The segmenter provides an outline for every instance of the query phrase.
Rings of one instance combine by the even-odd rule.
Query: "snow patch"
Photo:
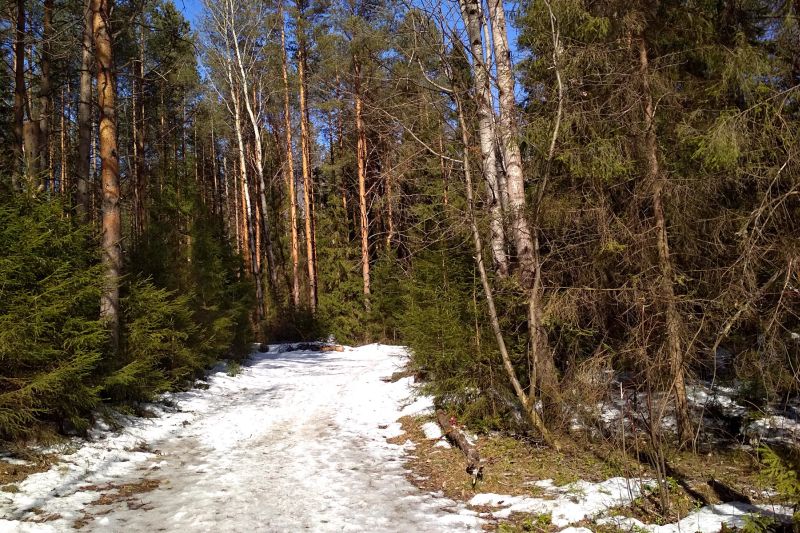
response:
[[[436,440],[441,439],[443,435],[442,431],[440,427],[437,423],[433,422],[428,422],[423,424],[421,428],[424,434],[426,439],[431,440]]]
[[[599,525],[611,525],[626,531],[634,530],[655,533],[674,533],[697,532],[710,533],[720,531],[724,524],[730,527],[739,528],[744,526],[748,517],[758,513],[784,522],[791,519],[792,511],[789,507],[762,505],[756,505],[734,502],[706,506],[692,513],[678,522],[672,524],[660,525],[646,524],[635,518],[618,516],[601,518],[595,521]]]
[[[476,506],[504,507],[492,513],[497,518],[508,518],[513,512],[551,515],[551,523],[557,527],[565,527],[587,518],[593,518],[609,508],[628,504],[643,493],[645,482],[616,477],[599,483],[580,481],[561,487],[543,486],[547,492],[548,498],[503,495],[484,493],[474,496],[469,503]]]

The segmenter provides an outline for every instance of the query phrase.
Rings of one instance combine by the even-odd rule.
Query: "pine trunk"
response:
[[[53,100],[51,78],[51,65],[53,29],[52,25],[53,7],[54,0],[45,0],[43,11],[43,27],[41,52],[41,72],[39,98],[40,102],[39,129],[39,160],[46,170],[45,183],[51,190],[54,188],[52,166],[53,162],[49,156],[51,151],[50,134],[53,111]]]
[[[355,87],[355,116],[357,139],[357,162],[359,197],[361,245],[361,256],[363,285],[364,305],[366,310],[370,312],[370,276],[369,253],[369,229],[366,196],[366,162],[367,158],[366,135],[362,116],[361,65],[355,60],[354,65]]]
[[[304,37],[300,36],[299,41],[298,60],[299,94],[301,129],[301,148],[305,221],[307,264],[308,275],[309,307],[312,313],[316,313],[317,303],[317,278],[316,253],[313,187],[311,176],[310,159],[310,131],[306,95],[306,81],[305,77],[306,61],[306,45]]]
[[[146,186],[144,148],[145,138],[145,113],[143,87],[144,89],[144,20],[140,21],[138,40],[138,54],[133,63],[134,70],[133,77],[133,135],[134,163],[133,167],[134,175],[133,191],[134,195],[134,231],[136,235],[142,235],[145,229],[145,216]]]
[[[300,306],[299,272],[299,250],[297,220],[297,203],[295,187],[294,162],[290,105],[290,91],[289,87],[285,27],[282,9],[280,13],[282,62],[282,72],[284,92],[284,114],[286,149],[286,172],[285,177],[289,199],[290,248],[292,267],[292,300],[295,310]]]
[[[25,0],[17,0],[17,8],[16,29],[14,47],[14,63],[15,79],[14,102],[14,142],[13,149],[15,156],[15,171],[12,175],[12,183],[15,189],[20,185],[18,179],[20,175],[19,170],[23,166],[24,126],[24,116],[26,95],[25,74],[25,33],[26,19]]]
[[[91,210],[89,185],[90,181],[90,154],[92,142],[92,82],[91,78],[92,62],[92,12],[90,8],[91,0],[86,0],[84,25],[81,56],[80,87],[79,87],[77,124],[78,130],[78,150],[76,168],[77,179],[76,202],[79,217],[84,223],[89,221]]]
[[[109,25],[109,16],[111,9],[111,0],[92,0],[93,30],[97,70],[98,105],[100,114],[99,119],[99,134],[101,165],[102,199],[102,260],[105,267],[105,279],[100,313],[110,332],[113,350],[117,351],[119,344],[119,280],[122,268],[119,168],[117,149],[117,125],[115,111],[116,92],[112,50],[112,35]]]

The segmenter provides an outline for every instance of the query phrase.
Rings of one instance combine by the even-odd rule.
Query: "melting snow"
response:
[[[19,484],[19,493],[0,493],[0,532],[51,532],[67,530],[88,512],[86,531],[179,531],[183,533],[213,531],[466,531],[479,530],[482,520],[465,506],[443,497],[422,492],[407,481],[402,459],[410,444],[392,445],[385,439],[402,434],[397,418],[431,411],[431,398],[413,398],[411,378],[392,383],[380,381],[403,364],[408,354],[400,347],[372,345],[340,352],[286,352],[277,347],[256,355],[236,378],[219,372],[209,377],[209,388],[169,396],[172,407],[152,406],[159,418],[125,418],[122,431],[96,430],[89,441],[46,472],[34,474]],[[145,479],[161,482],[154,491],[134,495],[134,501],[103,505],[93,504],[104,491],[87,490],[90,485],[137,483]],[[55,520],[34,524],[37,515],[59,515]]]
[[[597,524],[602,525],[612,525],[624,531],[644,531],[652,533],[682,533],[699,531],[704,532],[719,532],[724,524],[730,527],[740,528],[745,525],[747,517],[755,514],[759,514],[774,518],[779,521],[785,521],[791,517],[793,511],[787,507],[762,505],[757,506],[743,503],[727,503],[723,504],[710,505],[697,510],[675,524],[657,525],[646,524],[634,518],[626,517],[610,517],[598,519]]]
[[[504,508],[492,513],[495,517],[506,518],[514,512],[551,515],[551,523],[558,527],[564,527],[587,518],[592,518],[612,507],[628,504],[642,493],[642,482],[617,477],[598,483],[580,481],[561,487],[554,487],[548,484],[539,485],[547,490],[549,498],[500,495],[488,493],[478,494],[469,501],[471,505],[486,505]]]

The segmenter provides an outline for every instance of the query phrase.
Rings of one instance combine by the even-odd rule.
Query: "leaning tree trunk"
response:
[[[252,128],[254,148],[253,155],[257,184],[256,190],[260,204],[261,217],[260,222],[261,234],[264,240],[264,245],[272,290],[276,290],[277,280],[277,275],[275,262],[269,230],[268,217],[268,204],[266,196],[266,183],[264,178],[262,133],[262,126],[255,110],[256,98],[254,92],[251,100],[251,91],[248,76],[249,69],[245,68],[244,59],[240,48],[236,26],[233,20],[233,3],[229,2],[228,13],[232,38],[231,42],[234,51],[238,75],[247,114]],[[261,255],[256,255],[260,259]]]
[[[473,196],[473,186],[469,161],[469,141],[467,133],[467,126],[460,99],[454,92],[454,97],[460,126],[463,148],[463,167],[465,179],[467,207],[475,254],[474,258],[477,266],[489,313],[489,319],[508,380],[511,384],[517,398],[534,429],[540,433],[544,441],[550,446],[556,449],[560,448],[559,443],[552,436],[535,406],[536,398],[533,393],[526,394],[518,378],[508,351],[501,328],[492,290],[483,260],[483,245],[477,221]]]
[[[81,56],[81,64],[77,122],[78,132],[78,150],[76,167],[77,179],[76,202],[79,217],[82,222],[88,222],[90,215],[90,196],[89,192],[90,174],[90,153],[92,141],[92,82],[91,78],[92,60],[92,19],[91,0],[86,0],[84,8],[85,12]]]
[[[655,113],[649,78],[649,64],[647,47],[644,38],[640,37],[638,41],[644,124],[644,147],[647,166],[647,179],[651,192],[660,278],[659,286],[660,292],[659,298],[663,303],[665,311],[666,341],[666,351],[669,362],[674,393],[678,438],[681,444],[687,443],[691,432],[685,381],[685,366],[681,335],[683,324],[677,305],[673,282],[674,272],[668,237],[663,195],[665,179],[660,167],[658,156],[658,141],[654,123]]]
[[[289,213],[290,233],[290,250],[292,265],[292,300],[295,310],[300,306],[299,271],[299,250],[297,222],[297,203],[295,187],[294,162],[293,150],[291,116],[290,111],[290,92],[289,88],[285,31],[285,24],[283,19],[282,2],[281,4],[280,18],[281,32],[282,72],[284,91],[284,114],[286,145],[286,155],[287,159],[286,178],[290,209]]]
[[[519,263],[521,284],[528,290],[528,325],[530,340],[531,383],[539,387],[545,407],[556,407],[559,403],[560,394],[553,356],[543,324],[543,288],[541,278],[541,263],[538,244],[538,232],[528,224],[521,154],[518,142],[515,118],[516,106],[510,49],[508,43],[504,8],[502,0],[489,0],[489,13],[491,21],[499,98],[500,116],[498,127],[506,173],[507,200],[511,229]]]
[[[486,190],[487,203],[489,208],[490,244],[496,272],[503,278],[509,274],[509,264],[505,249],[505,234],[503,226],[503,216],[495,147],[496,135],[494,124],[494,114],[490,86],[488,66],[483,56],[482,35],[483,18],[479,0],[459,0],[463,20],[467,31],[473,63],[475,94],[478,113],[478,128],[481,151],[482,169]]]
[[[249,250],[250,268],[254,278],[257,302],[256,312],[258,321],[261,322],[265,316],[264,294],[261,275],[258,265],[258,258],[256,250],[256,239],[253,220],[253,211],[251,203],[247,175],[247,158],[241,122],[241,105],[237,87],[233,74],[233,67],[230,61],[226,65],[226,71],[230,92],[230,97],[233,111],[234,127],[237,142],[238,154],[238,166],[240,177],[243,210],[242,215],[242,239],[245,244],[244,249]]]
[[[119,169],[117,150],[117,127],[115,111],[115,102],[116,94],[112,47],[112,33],[109,26],[109,16],[111,9],[111,0],[92,0],[93,31],[97,69],[97,76],[96,80],[98,95],[102,194],[102,260],[105,267],[105,276],[100,313],[109,330],[113,349],[117,351],[119,344],[119,280],[122,268]]]
[[[359,194],[361,245],[361,255],[363,286],[364,304],[366,310],[370,312],[370,276],[369,253],[369,229],[366,196],[366,162],[367,156],[366,137],[362,114],[361,69],[360,63],[356,59],[354,63],[355,107],[355,114],[357,141],[357,167]]]

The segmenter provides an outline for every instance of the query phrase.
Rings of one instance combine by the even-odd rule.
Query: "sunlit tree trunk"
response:
[[[25,102],[26,98],[25,71],[25,37],[26,13],[24,0],[17,0],[16,29],[14,44],[14,66],[15,78],[14,101],[13,107],[14,111],[14,140],[13,149],[15,157],[15,168],[12,177],[14,188],[18,188],[20,184],[18,179],[20,175],[19,170],[23,165],[24,125]]]
[[[306,247],[308,276],[309,306],[312,313],[316,312],[317,304],[316,232],[315,231],[313,187],[311,174],[310,151],[310,129],[307,103],[306,72],[306,40],[303,27],[302,11],[298,9],[298,65],[301,136],[301,149],[303,184],[303,192],[305,219]]]
[[[257,87],[251,87],[251,81],[248,74],[252,72],[252,65],[244,63],[250,60],[244,56],[240,48],[233,0],[227,0],[224,14],[225,36],[230,31],[231,38],[229,44],[234,53],[238,84],[241,86],[242,98],[252,128],[253,148],[253,159],[257,184],[257,194],[260,201],[261,225],[261,234],[264,239],[270,279],[274,291],[277,280],[277,276],[270,238],[268,222],[268,204],[266,196],[267,187],[264,176],[262,132],[262,126],[260,118],[260,111],[256,108],[258,101],[255,94]]]
[[[138,53],[133,62],[133,92],[132,96],[133,114],[133,137],[134,163],[133,167],[134,175],[133,179],[134,205],[134,231],[136,235],[141,235],[145,228],[145,205],[146,197],[145,158],[144,153],[145,137],[144,96],[143,92],[144,84],[144,20],[141,16],[137,38]]]
[[[494,115],[490,85],[488,66],[484,59],[483,35],[482,30],[484,17],[481,12],[481,6],[479,0],[460,0],[461,13],[467,31],[473,63],[476,104],[478,112],[478,128],[481,151],[482,169],[486,191],[486,201],[488,205],[490,233],[490,244],[496,272],[503,278],[509,274],[509,263],[506,255],[501,196],[498,177],[495,146],[497,137],[494,126]]]
[[[46,171],[45,182],[52,190],[55,186],[52,169],[53,163],[50,157],[51,146],[50,139],[51,124],[53,113],[53,101],[51,77],[51,65],[53,30],[52,20],[53,14],[53,0],[45,0],[43,8],[43,27],[40,65],[41,69],[39,99],[40,103],[39,118],[39,160]]]
[[[535,407],[536,397],[532,391],[526,393],[518,378],[509,354],[500,325],[499,317],[494,300],[494,296],[483,261],[483,246],[480,231],[478,227],[473,196],[473,184],[469,159],[469,139],[467,133],[467,126],[460,98],[454,93],[454,97],[460,128],[463,151],[463,167],[465,178],[467,206],[475,255],[474,255],[489,313],[489,319],[501,357],[506,375],[532,426],[541,434],[544,441],[550,446],[559,449],[559,444],[553,437]]]
[[[119,164],[117,152],[117,126],[115,110],[116,91],[112,49],[112,35],[109,25],[109,16],[111,9],[111,0],[92,0],[93,32],[97,69],[97,79],[99,118],[99,134],[101,165],[102,203],[102,260],[105,267],[105,278],[100,311],[101,317],[109,329],[114,350],[118,350],[119,340],[119,281],[122,265],[119,172]]]
[[[500,136],[500,145],[506,172],[507,207],[511,230],[519,264],[519,275],[522,286],[528,291],[528,319],[531,383],[539,387],[546,411],[558,406],[560,394],[557,375],[552,352],[543,323],[543,293],[541,265],[538,242],[538,233],[528,222],[521,154],[517,137],[515,87],[506,25],[505,12],[502,0],[489,0],[489,14],[491,22],[500,114],[498,125]]]
[[[357,140],[357,167],[359,194],[359,203],[361,243],[361,256],[364,300],[365,310],[370,311],[370,276],[369,253],[369,228],[366,197],[366,164],[367,156],[366,135],[363,120],[361,74],[361,65],[356,61],[354,62],[355,92],[354,96],[355,102],[355,116]]]
[[[299,273],[299,249],[297,223],[297,203],[295,186],[294,163],[290,106],[290,91],[289,87],[285,30],[285,24],[282,9],[280,15],[282,62],[282,72],[284,92],[283,105],[286,146],[286,180],[289,199],[290,250],[292,265],[292,301],[295,308],[299,308],[300,302]]]

